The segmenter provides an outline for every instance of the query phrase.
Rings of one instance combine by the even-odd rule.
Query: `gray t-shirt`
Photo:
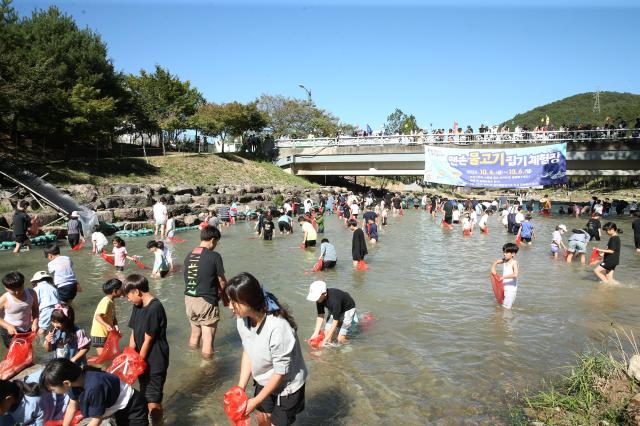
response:
[[[337,261],[337,255],[335,247],[332,244],[328,243],[322,243],[321,246],[321,255],[323,255],[323,260],[326,261]]]
[[[265,386],[274,373],[284,375],[280,387],[273,393],[284,396],[292,394],[303,386],[307,375],[307,371],[297,334],[285,319],[267,314],[264,320],[258,327],[250,327],[246,318],[237,318],[237,328],[243,347],[251,361],[253,378],[258,384]]]

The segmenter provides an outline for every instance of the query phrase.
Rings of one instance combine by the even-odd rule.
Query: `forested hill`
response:
[[[617,125],[621,119],[625,120],[629,127],[633,126],[637,117],[640,117],[640,95],[628,93],[610,92],[600,92],[600,115],[594,112],[595,97],[593,91],[576,95],[538,107],[524,113],[516,115],[503,123],[512,128],[516,125],[527,125],[530,129],[544,124],[548,115],[550,124],[557,127],[563,125],[574,126],[578,124],[598,126],[604,124],[608,118],[610,123]]]

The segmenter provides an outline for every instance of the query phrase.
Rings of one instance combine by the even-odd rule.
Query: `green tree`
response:
[[[401,126],[409,117],[397,107],[388,117],[384,125],[384,132],[388,135],[399,134],[401,130]]]

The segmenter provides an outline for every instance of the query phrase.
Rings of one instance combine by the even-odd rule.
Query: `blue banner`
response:
[[[485,148],[477,149],[431,146],[425,146],[425,182],[429,182],[459,186],[494,188],[527,188],[567,183],[566,168],[566,143],[558,144],[499,149]]]

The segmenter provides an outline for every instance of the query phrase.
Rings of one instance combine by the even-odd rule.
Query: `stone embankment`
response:
[[[150,226],[153,217],[152,206],[161,197],[165,197],[168,211],[176,220],[180,226],[190,226],[199,222],[199,216],[207,212],[236,201],[240,211],[263,208],[282,203],[282,201],[296,196],[302,200],[308,197],[316,201],[321,194],[327,195],[331,193],[344,192],[347,188],[335,187],[320,187],[314,188],[291,186],[225,185],[216,185],[200,186],[182,185],[168,186],[156,184],[115,184],[107,186],[98,186],[85,184],[65,187],[60,190],[71,196],[79,203],[96,211],[99,220],[108,223],[128,223],[129,229],[137,229]],[[37,214],[40,227],[51,225],[60,216],[50,208],[42,208],[35,199],[19,194],[9,199],[7,194],[0,194],[0,205],[5,213],[0,216],[0,227],[11,229],[13,207],[19,199],[28,199],[32,205],[29,214]],[[57,222],[51,228],[55,228],[63,223]]]

